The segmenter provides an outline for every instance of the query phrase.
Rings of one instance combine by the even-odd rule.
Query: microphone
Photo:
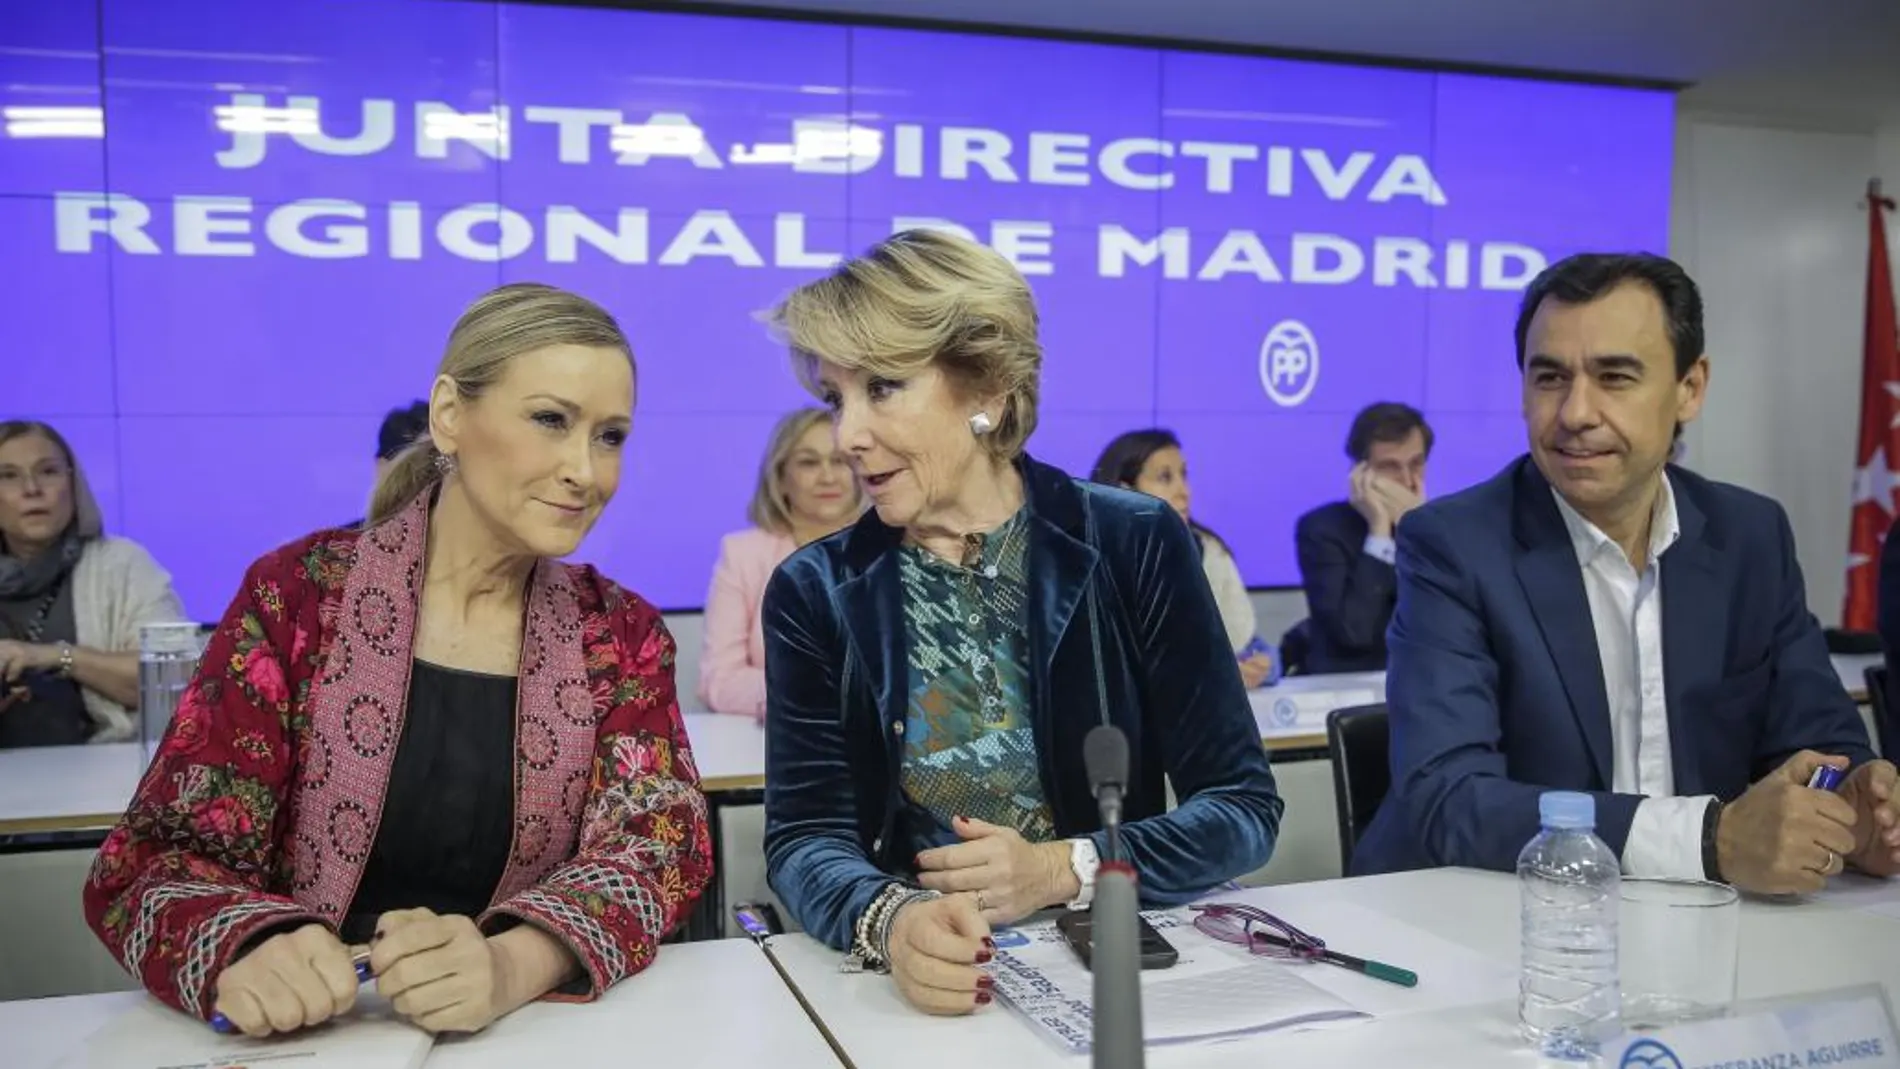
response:
[[[1091,791],[1097,802],[1102,825],[1108,838],[1108,855],[1102,861],[1120,860],[1120,824],[1123,796],[1128,776],[1129,757],[1126,737],[1118,728],[1105,724],[1093,728],[1084,738],[1084,763]]]
[[[1091,1054],[1093,1069],[1142,1069],[1145,1063],[1141,1010],[1138,898],[1135,870],[1121,857],[1120,826],[1123,796],[1128,779],[1129,756],[1127,738],[1118,728],[1106,724],[1093,728],[1084,739],[1084,762],[1091,790],[1096,799],[1103,828],[1107,832],[1108,856],[1101,859],[1090,913],[1091,963],[1093,997]]]

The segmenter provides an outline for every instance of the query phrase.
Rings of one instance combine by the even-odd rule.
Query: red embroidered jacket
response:
[[[301,918],[337,926],[350,905],[373,842],[404,710],[427,527],[426,500],[369,532],[328,531],[282,548],[255,562],[221,623],[127,812],[102,846],[84,891],[85,916],[108,949],[162,1001],[202,1018],[213,1012],[216,978],[253,934]],[[658,940],[681,919],[712,873],[706,809],[674,693],[674,643],[654,608],[587,567],[542,561],[529,587],[518,688],[515,826],[508,865],[481,925],[488,931],[506,916],[533,924],[562,940],[588,973],[590,999],[651,961]]]

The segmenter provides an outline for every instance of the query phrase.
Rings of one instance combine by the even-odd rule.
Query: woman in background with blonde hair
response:
[[[862,498],[854,475],[834,440],[828,411],[818,408],[800,408],[782,417],[774,427],[747,513],[753,527],[724,536],[705,605],[698,696],[708,710],[763,718],[765,714],[764,638],[759,614],[765,586],[777,566],[800,546],[838,530],[862,512]]]
[[[615,320],[589,300],[546,286],[515,283],[480,297],[455,324],[429,399],[429,431],[381,477],[365,528],[322,531],[267,554],[250,567],[125,816],[103,844],[84,892],[87,919],[106,946],[157,997],[180,1010],[256,1036],[313,1026],[347,1011],[355,998],[360,953],[396,1012],[429,1032],[471,1032],[545,994],[591,999],[644,966],[707,880],[711,866],[705,807],[674,697],[672,641],[653,606],[584,565],[564,564],[617,491],[636,378],[630,347]]]
[[[0,748],[124,741],[137,737],[139,630],[148,623],[181,621],[186,617],[165,572],[137,542],[104,535],[101,512],[70,444],[51,425],[31,420],[0,421]]]

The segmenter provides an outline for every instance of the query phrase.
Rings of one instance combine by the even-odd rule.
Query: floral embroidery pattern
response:
[[[426,506],[421,504],[372,532],[328,531],[264,556],[252,566],[217,631],[125,816],[101,846],[85,889],[86,916],[103,943],[162,1001],[198,1016],[209,1015],[216,977],[238,947],[260,930],[294,919],[320,919],[306,889],[316,885],[315,867],[362,863],[299,841],[290,818],[302,800],[331,780],[332,763],[310,722],[308,703],[319,675],[350,671],[351,652],[340,643],[344,595],[363,537],[387,548],[426,528]],[[545,635],[542,641],[576,643],[586,679],[575,679],[560,707],[524,711],[551,723],[594,724],[592,763],[555,782],[555,813],[579,811],[578,825],[550,831],[549,842],[579,843],[563,856],[551,848],[533,862],[525,890],[496,903],[480,924],[504,914],[532,921],[554,933],[577,955],[590,980],[589,998],[651,961],[656,946],[707,883],[712,864],[705,804],[678,711],[672,676],[674,645],[655,609],[584,567],[550,564],[563,577],[575,630]]]

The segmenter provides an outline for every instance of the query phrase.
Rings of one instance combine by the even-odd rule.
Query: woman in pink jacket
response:
[[[764,656],[760,609],[765,587],[775,568],[798,547],[838,530],[856,518],[862,510],[861,492],[842,452],[835,446],[828,412],[819,408],[802,408],[785,415],[774,428],[747,513],[753,527],[724,536],[705,605],[698,691],[701,704],[714,711],[763,718],[765,710]]]

